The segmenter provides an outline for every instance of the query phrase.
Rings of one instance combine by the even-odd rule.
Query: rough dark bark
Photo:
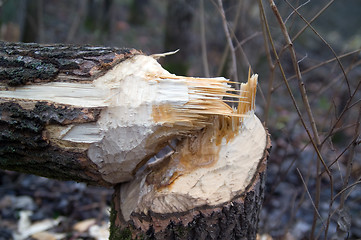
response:
[[[85,151],[73,150],[67,150],[50,144],[46,136],[43,135],[43,131],[46,125],[51,124],[65,125],[72,123],[78,123],[96,121],[101,109],[94,108],[92,109],[73,108],[69,106],[54,105],[46,102],[36,102],[33,109],[27,109],[23,107],[18,103],[4,102],[0,104],[0,168],[39,175],[51,178],[80,181],[95,185],[107,185],[101,177],[92,163],[87,160],[87,156]]]
[[[241,195],[235,197],[232,201],[216,206],[205,206],[193,209],[186,212],[176,212],[172,214],[156,214],[150,211],[147,215],[133,214],[133,220],[126,222],[123,220],[121,211],[119,205],[119,192],[121,185],[116,186],[113,196],[111,216],[110,239],[163,239],[167,240],[184,239],[195,239],[199,240],[204,239],[225,239],[229,240],[238,239],[256,239],[260,211],[263,204],[267,161],[271,147],[269,136],[267,139],[267,149],[265,149],[264,155],[258,166],[257,171],[248,187]]]
[[[60,104],[55,104],[44,101],[25,101],[0,98],[0,168],[35,174],[37,175],[65,180],[74,180],[96,185],[110,185],[102,179],[94,163],[88,159],[85,148],[81,146],[72,148],[63,148],[50,143],[48,136],[44,135],[45,126],[52,125],[65,126],[71,124],[94,122],[98,120],[101,108],[84,108]],[[96,77],[104,74],[116,64],[140,52],[133,49],[123,49],[100,47],[59,45],[44,45],[0,42],[0,90],[14,87],[44,82],[90,82]]]
[[[57,81],[62,82],[69,82],[74,81],[89,82],[105,73],[115,65],[136,54],[142,53],[134,49],[85,46],[59,45],[42,45],[31,43],[12,43],[0,42],[0,85],[17,86],[33,83]]]

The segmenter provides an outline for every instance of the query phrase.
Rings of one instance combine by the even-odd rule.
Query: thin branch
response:
[[[68,43],[72,42],[76,33],[85,14],[86,7],[87,1],[83,0],[81,0],[77,2],[78,5],[77,14],[74,14],[74,17],[71,25],[66,38],[66,42]]]
[[[350,109],[356,105],[361,102],[361,99],[358,99],[356,102],[349,106],[349,110]]]
[[[297,10],[306,5],[311,1],[309,0],[308,0],[296,8]],[[285,25],[289,19],[295,12],[296,11],[292,11],[289,15],[284,21]]]
[[[349,96],[351,96],[351,90],[347,75],[341,62],[338,57],[336,53],[328,42],[321,36],[307,20],[298,12],[296,8],[294,8],[292,4],[290,4],[288,0],[285,0],[287,3],[296,13],[308,26],[321,40],[325,45],[329,48],[336,59],[340,68],[343,73],[348,90]]]
[[[343,194],[349,189],[352,188],[358,184],[361,184],[361,180],[359,180],[350,185],[344,188],[338,193],[336,194],[332,200],[333,201],[335,201],[337,197],[338,197]]]
[[[217,74],[217,76],[221,75],[227,60],[229,51],[229,44],[227,44],[222,55],[221,62],[218,69]],[[241,14],[240,14],[242,7],[242,1],[239,1],[236,12],[236,15],[233,21],[232,28],[233,31],[235,31],[237,27],[239,22],[239,18]],[[243,42],[242,40],[241,44]],[[212,1],[213,3],[213,0]]]
[[[310,25],[313,22],[326,10],[335,0],[331,0],[309,21]],[[307,24],[292,38],[292,42],[293,42],[310,26]]]
[[[268,117],[270,109],[271,103],[271,97],[274,90],[273,86],[275,70],[275,64],[273,63],[267,38],[266,27],[266,19],[264,19],[262,12],[261,7],[259,7],[260,20],[262,24],[261,23],[265,50],[268,64],[270,70],[270,74],[268,84],[268,89],[267,93],[266,104],[264,112],[264,117],[265,125],[268,126]]]
[[[239,82],[238,79],[237,66],[235,50],[229,30],[223,6],[222,0],[218,0],[219,10],[221,14],[223,26],[227,41],[231,52],[232,60],[232,73],[235,82]]]
[[[345,180],[343,186],[343,188],[346,188],[348,184],[351,174],[353,160],[355,151],[356,143],[360,133],[361,112],[361,105],[359,108],[358,118],[356,124],[354,135],[355,142],[351,145],[347,161],[347,165],[346,172]],[[342,193],[340,203],[339,209],[341,209],[344,207],[344,203],[346,198],[346,194]]]
[[[262,15],[265,20],[265,25],[267,32],[267,36],[271,44],[272,50],[275,56],[277,65],[279,67],[281,74],[293,104],[302,124],[317,154],[317,155],[321,160],[330,178],[332,178],[331,174],[328,169],[324,161],[312,136],[305,122],[297,103],[290,86],[287,81],[284,70],[282,66],[272,38],[267,20],[265,16],[264,8],[263,5],[262,0],[258,0]]]
[[[268,0],[272,10],[278,22],[291,55],[293,66],[298,80],[299,88],[305,108],[308,115],[316,144],[317,150],[321,146],[318,132],[316,124],[308,99],[305,87],[303,82],[301,73],[294,48],[286,27],[278,10],[278,9],[273,0]],[[316,170],[316,192],[315,205],[318,209],[320,199],[321,185],[321,178],[319,177],[320,169],[320,162],[322,160],[321,158],[317,161]],[[317,218],[315,213],[310,236],[314,236]],[[293,10],[298,13],[296,9]]]
[[[235,52],[237,48],[239,49],[246,62],[247,66],[250,67],[251,65],[247,56],[243,49],[242,45],[238,40],[233,30],[230,30],[230,32],[232,36],[232,38],[236,41],[237,45],[236,44],[235,50]]]
[[[238,40],[235,34],[235,27],[234,29],[230,28],[229,27],[229,31],[232,39],[234,39],[234,42],[235,40],[237,44],[235,48],[234,46],[234,50],[236,53],[237,48],[239,49],[246,62],[247,66],[250,67],[251,65],[249,61],[247,56],[244,51],[242,45]],[[244,41],[243,39],[242,43]]]
[[[286,27],[282,19],[277,7],[274,2],[273,0],[268,0],[270,4],[272,10],[277,19],[284,37],[288,46],[290,51],[293,64],[299,83],[299,87],[302,98],[304,104],[310,120],[312,129],[317,146],[318,145],[320,144],[319,137],[316,125],[311,108],[309,104],[307,95],[302,78],[295,51],[291,40]]]
[[[327,64],[337,60],[335,57],[328,60],[322,62],[306,69],[302,71],[301,72],[302,75],[320,67]],[[340,59],[347,57],[353,54],[360,53],[361,49],[357,49],[357,50],[352,51],[339,56],[337,57]],[[287,81],[291,82],[290,81],[297,78],[297,75],[295,74],[287,79]],[[276,90],[283,84],[281,83],[280,83],[274,87],[274,90]]]
[[[317,161],[317,166],[316,170],[318,175],[320,171],[320,163],[322,163],[328,174],[330,181],[331,186],[330,189],[331,199],[333,195],[333,183],[332,176],[327,166],[320,153],[319,149],[320,143],[318,134],[316,126],[309,103],[307,97],[297,61],[296,55],[291,41],[286,28],[284,24],[276,6],[272,0],[269,0],[270,5],[280,25],[283,34],[288,46],[291,53],[292,60],[299,82],[299,87],[301,92],[302,98],[306,108],[311,124],[312,130],[314,133],[314,139],[311,135],[305,123],[289,85],[285,76],[285,74],[277,53],[274,46],[271,35],[269,31],[269,27],[267,25],[268,37],[271,43],[276,60],[277,64],[279,67],[284,81],[300,119],[302,124],[306,131],[317,154],[319,161]],[[321,183],[321,178],[317,176],[316,183],[316,203],[317,205],[320,199]],[[316,212],[315,212],[311,235],[313,236],[315,231],[316,223]],[[262,9],[262,14],[265,20],[264,8],[263,10],[262,0],[259,0],[259,3]]]
[[[341,73],[338,75],[325,86],[318,90],[316,94],[311,101],[311,102],[316,99],[328,89],[333,87],[340,78],[342,78],[342,73]],[[348,66],[346,70],[346,73],[348,73],[353,69],[359,65],[361,65],[361,60],[360,60],[355,63],[351,65]]]
[[[354,138],[346,147],[336,158],[335,160],[331,162],[328,166],[328,168],[331,168],[337,161],[338,163],[338,161],[349,148],[357,142],[357,138]],[[324,171],[319,174],[321,175],[325,172]]]
[[[360,53],[361,49],[357,49],[357,50],[352,51],[341,55],[336,58],[337,57],[334,57],[328,60],[322,62],[309,68],[302,71],[301,73],[303,74],[309,72],[322,66],[329,63],[333,62],[337,60],[337,58],[340,59],[344,58],[357,53]],[[290,77],[289,76],[288,80],[295,79],[296,77],[296,75],[294,75]]]
[[[206,35],[205,26],[204,7],[204,0],[200,0],[200,22],[201,40],[202,58],[204,73],[207,78],[210,77],[210,73],[209,68],[207,54],[207,50]]]
[[[322,225],[323,225],[325,229],[326,227],[320,214],[316,206],[308,189],[306,184],[300,171],[299,168],[296,168],[297,171],[300,177],[306,191],[310,199],[312,205],[319,218],[321,221]]]
[[[345,105],[345,106],[340,114],[337,118],[336,121],[329,131],[326,135],[324,139],[321,144],[322,146],[330,136],[332,136],[336,128],[346,112],[350,109],[350,105],[352,101],[354,97],[358,91],[361,86],[361,81],[359,81],[354,91],[351,96],[347,101]],[[351,106],[355,106],[353,105],[351,105]]]
[[[359,178],[357,181],[350,185],[344,188],[331,199],[331,203],[333,203],[336,199],[339,196],[343,194],[344,194],[344,192],[351,188],[354,188],[356,185],[361,183],[361,181]],[[330,211],[329,213],[327,221],[329,222],[332,217],[337,211],[340,208],[336,209],[331,213]]]
[[[262,33],[260,32],[254,32],[253,34],[245,38],[241,41],[239,41],[241,42],[237,41],[237,45],[235,46],[235,50],[236,50],[241,47],[246,43],[256,37]],[[232,31],[234,35],[234,28]]]

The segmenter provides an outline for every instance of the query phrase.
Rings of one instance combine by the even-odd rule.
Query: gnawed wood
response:
[[[255,239],[259,213],[263,197],[263,186],[265,167],[270,147],[270,140],[262,124],[254,114],[254,102],[257,83],[257,76],[251,76],[246,84],[241,84],[241,99],[237,109],[232,109],[236,113],[240,114],[244,117],[237,117],[218,115],[209,120],[211,124],[189,137],[181,139],[165,158],[149,165],[142,171],[138,171],[136,178],[128,183],[121,184],[117,189],[113,199],[116,218],[113,227],[114,235],[128,233],[130,238],[142,237],[156,239]],[[253,209],[247,213],[247,208]]]
[[[254,113],[257,84],[257,75],[247,77],[249,82],[240,85],[240,91],[231,87],[234,83],[223,78],[199,78],[176,76],[163,69],[153,57],[143,55],[140,51],[125,49],[48,45],[0,43],[0,168],[26,172],[59,179],[80,181],[103,186],[115,186],[112,215],[111,239],[132,239],[139,238],[156,239],[255,239],[258,217],[263,197],[265,167],[270,145],[268,133]],[[236,107],[230,107],[226,102],[235,103]]]
[[[122,209],[122,199],[127,197],[122,195],[122,184],[115,188],[111,217],[111,234],[110,239],[201,239],[256,239],[257,229],[260,211],[263,203],[267,160],[271,146],[269,136],[267,136],[267,146],[254,174],[247,187],[228,201],[213,205],[204,204],[185,211],[178,211],[163,213],[155,212],[150,210],[146,212],[135,211],[131,213],[131,220],[125,221]],[[176,200],[177,203],[181,199],[185,205],[190,204],[189,199],[181,195]],[[159,204],[159,201],[154,200],[153,204]],[[240,186],[244,183],[240,182]],[[233,189],[237,189],[236,185]]]
[[[47,168],[53,168],[51,174],[47,171],[41,175],[59,177],[55,170],[58,164],[69,165],[65,159],[69,159],[73,163],[88,169],[96,175],[95,182],[112,185],[133,179],[138,169],[176,137],[183,137],[201,130],[212,123],[212,119],[217,116],[240,119],[244,117],[245,112],[236,112],[224,102],[223,97],[247,106],[247,90],[240,94],[231,87],[231,82],[223,78],[197,78],[176,76],[163,69],[153,57],[146,56],[135,50],[64,46],[63,45],[43,46],[32,44],[13,44],[1,43],[1,64],[0,108],[2,112],[1,118],[3,129],[10,129],[2,134],[3,149],[0,153],[1,159],[0,164],[3,168],[21,170],[38,174],[42,171],[35,162],[47,162]],[[32,141],[24,142],[27,136],[22,136],[21,128],[31,132],[31,138],[36,140],[36,144]],[[80,112],[82,117],[78,119],[72,112]],[[70,170],[64,179],[72,179]],[[83,181],[81,177],[74,177],[74,180]],[[34,158],[33,154],[40,156],[41,160]],[[61,156],[70,155],[65,158],[57,156],[57,151]]]

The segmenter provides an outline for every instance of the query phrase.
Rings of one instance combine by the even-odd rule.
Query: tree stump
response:
[[[260,160],[254,175],[249,184],[243,191],[241,187],[235,196],[229,200],[215,205],[201,204],[197,205],[193,202],[198,201],[181,195],[174,197],[177,202],[185,201],[187,205],[188,209],[178,209],[176,208],[165,211],[149,210],[153,208],[149,202],[146,209],[136,208],[129,214],[123,194],[129,187],[120,185],[117,186],[113,195],[113,203],[111,213],[110,239],[256,239],[259,216],[264,197],[266,163],[270,148],[270,144],[269,137],[267,137],[267,148]],[[148,200],[153,204],[159,204],[165,200],[159,197]],[[124,192],[123,187],[127,189]],[[126,216],[122,213],[126,212]]]
[[[111,239],[255,239],[256,237],[259,215],[263,200],[265,181],[266,162],[269,154],[270,146],[269,136],[265,132],[259,122],[252,127],[252,120],[250,116],[244,123],[243,128],[237,136],[220,149],[219,158],[216,163],[212,162],[203,166],[193,166],[209,152],[202,149],[203,154],[190,154],[194,158],[185,164],[193,165],[189,169],[181,163],[185,152],[192,148],[191,144],[180,145],[169,159],[163,159],[163,166],[147,169],[130,182],[121,184],[115,187],[111,217]],[[260,142],[260,146],[255,148],[251,146]],[[198,139],[188,139],[194,144]],[[197,138],[205,136],[203,131]],[[256,133],[256,128],[264,134]]]
[[[248,83],[240,85],[240,91],[231,86],[237,84],[223,78],[198,78],[177,76],[166,71],[158,63],[156,59],[167,54],[146,56],[138,50],[86,46],[15,44],[0,42],[0,168],[30,173],[53,178],[78,181],[96,185],[115,187],[111,217],[111,239],[255,239],[259,214],[263,198],[266,163],[270,147],[269,135],[254,113],[257,75],[248,76]],[[232,108],[227,102],[235,103]]]

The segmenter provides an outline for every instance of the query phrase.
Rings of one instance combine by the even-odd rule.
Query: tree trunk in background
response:
[[[89,0],[88,2],[87,9],[87,13],[85,21],[85,26],[88,30],[93,31],[99,30],[101,32],[101,36],[106,35],[104,36],[109,36],[111,29],[111,15],[113,0],[107,0],[101,1]]]
[[[166,52],[171,51],[180,50],[177,54],[167,57],[167,61],[163,64],[164,68],[173,73],[179,75],[186,76],[189,66],[189,57],[191,54],[191,45],[193,36],[192,31],[193,18],[194,14],[194,9],[197,5],[197,1],[189,0],[174,0],[172,1],[168,1],[166,21],[165,38],[164,47]]]
[[[24,31],[24,28],[26,16],[26,0],[14,0],[12,1],[7,1],[3,2],[3,4],[0,9],[0,39],[6,41],[13,42],[17,42],[21,41],[22,35]]]
[[[43,41],[42,37],[43,33],[43,20],[42,15],[43,5],[42,7],[43,2],[40,0],[33,0],[31,1],[27,0],[26,2],[25,0],[26,10],[26,16],[24,20],[25,20],[23,31],[22,40],[20,41],[29,43],[32,42],[41,42]]]
[[[135,25],[144,25],[147,21],[147,14],[146,9],[147,11],[147,5],[149,4],[149,0],[133,0],[131,4],[130,9],[129,23]]]
[[[102,32],[107,33],[107,35],[110,35],[112,24],[111,25],[112,16],[111,12],[113,3],[113,0],[105,0],[103,3],[101,15],[101,26]]]

